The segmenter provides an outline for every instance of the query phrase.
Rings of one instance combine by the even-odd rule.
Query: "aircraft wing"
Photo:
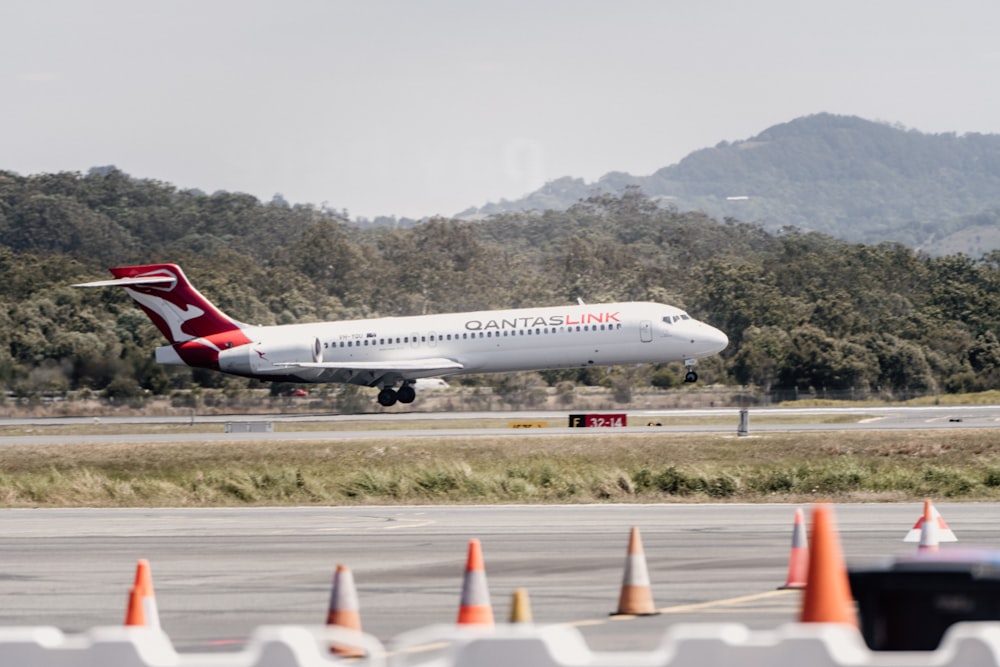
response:
[[[447,358],[425,358],[425,359],[367,362],[299,362],[279,363],[274,366],[308,368],[338,370],[356,370],[377,372],[406,374],[408,372],[418,371],[422,372],[459,370],[464,368],[463,364]]]

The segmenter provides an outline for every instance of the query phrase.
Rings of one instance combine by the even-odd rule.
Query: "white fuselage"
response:
[[[457,374],[567,368],[676,361],[699,358],[721,351],[729,341],[723,332],[690,317],[677,307],[647,302],[632,302],[448,314],[250,328],[244,332],[265,353],[257,353],[251,374],[255,376],[282,375],[309,382],[352,382],[364,385],[375,377],[364,378],[365,366],[406,369],[407,362],[431,359],[446,359],[457,363],[454,369],[409,369],[399,374],[408,378],[444,376]],[[297,340],[302,343],[298,349],[316,349],[320,353],[309,360],[288,355]],[[294,362],[320,362],[314,367],[297,367]]]

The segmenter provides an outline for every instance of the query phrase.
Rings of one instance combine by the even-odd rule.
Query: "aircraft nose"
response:
[[[709,325],[704,325],[704,330],[701,335],[702,342],[704,350],[704,354],[714,354],[722,351],[728,346],[729,342],[728,336],[724,332]]]
[[[712,329],[713,344],[717,346],[716,352],[721,352],[728,346],[729,342],[728,336],[720,330],[712,327]]]

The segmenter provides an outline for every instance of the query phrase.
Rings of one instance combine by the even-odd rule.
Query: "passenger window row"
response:
[[[401,344],[420,343],[460,340],[473,340],[491,338],[543,335],[597,331],[613,331],[622,329],[622,323],[610,324],[588,325],[530,328],[526,329],[477,331],[470,332],[426,335],[414,336],[404,336],[392,338],[381,338],[367,337],[363,339],[324,343],[324,348],[346,348],[367,346]]]

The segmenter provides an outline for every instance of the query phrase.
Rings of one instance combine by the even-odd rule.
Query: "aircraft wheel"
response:
[[[408,404],[414,402],[416,395],[413,386],[408,384],[405,384],[396,392],[398,401],[401,403]]]
[[[697,382],[698,377],[697,372],[691,371],[686,374],[685,378],[685,382],[690,383]]]
[[[385,407],[389,407],[395,404],[398,399],[397,392],[390,388],[384,388],[379,393],[377,399],[379,404]]]

